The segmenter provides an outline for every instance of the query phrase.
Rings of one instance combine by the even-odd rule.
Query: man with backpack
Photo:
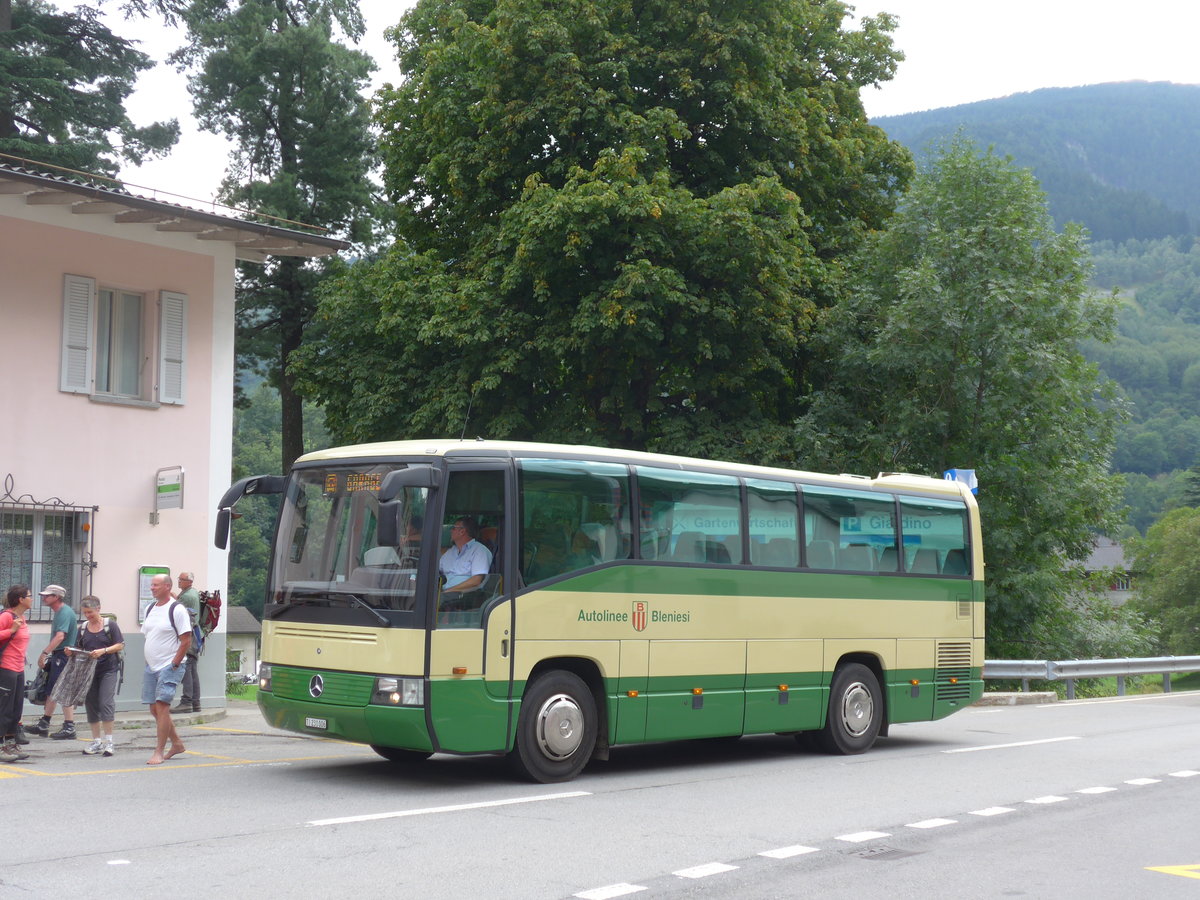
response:
[[[157,574],[151,579],[150,590],[156,602],[147,610],[142,626],[146,665],[143,678],[142,702],[148,704],[156,722],[156,748],[147,765],[159,765],[186,750],[171,719],[171,705],[187,664],[187,651],[192,641],[191,621],[186,608],[171,596],[172,578],[165,574]]]
[[[30,733],[59,740],[76,740],[76,735],[73,706],[63,705],[64,721],[61,730],[51,734],[49,729],[57,704],[51,695],[55,683],[68,661],[66,650],[74,645],[78,617],[73,608],[65,602],[66,588],[56,584],[50,584],[39,593],[42,600],[53,612],[50,641],[39,657],[38,668],[48,668],[48,678],[45,685],[46,695],[43,716],[28,729]]]
[[[201,696],[198,672],[198,656],[202,648],[192,636],[193,640],[187,651],[187,665],[181,685],[181,698],[177,705],[172,709],[173,713],[197,712],[201,711]],[[201,603],[199,593],[194,587],[194,573],[190,571],[181,571],[178,576],[178,580],[180,591],[176,599],[188,609],[192,627],[196,626],[200,621]]]

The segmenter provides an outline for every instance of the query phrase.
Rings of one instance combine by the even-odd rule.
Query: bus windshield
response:
[[[293,471],[281,510],[269,592],[271,607],[266,614],[273,619],[299,607],[321,608],[352,607],[369,611],[378,624],[394,624],[387,611],[411,611],[416,608],[422,543],[421,534],[427,498],[427,489],[406,487],[397,498],[400,505],[399,544],[381,547],[376,541],[380,487],[385,474],[399,467],[393,464],[360,464],[299,468]]]

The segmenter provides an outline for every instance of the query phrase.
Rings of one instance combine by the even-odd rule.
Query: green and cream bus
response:
[[[274,727],[365,743],[388,760],[410,764],[436,754],[506,754],[519,774],[543,783],[567,780],[618,744],[763,733],[793,734],[832,753],[862,753],[892,724],[937,719],[968,705],[981,696],[984,632],[983,559],[976,502],[960,483],[913,475],[837,476],[608,449],[528,443],[432,440],[358,445],[307,454],[288,475],[244,479],[230,488],[218,509],[217,545],[225,547],[232,507],[243,495],[282,493],[264,612],[258,703]],[[439,566],[456,530],[467,526],[487,552],[469,591],[443,589]]]

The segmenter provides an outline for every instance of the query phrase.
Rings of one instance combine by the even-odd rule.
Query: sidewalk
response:
[[[198,712],[173,713],[172,718],[176,725],[197,725],[222,720],[229,714],[245,711],[252,711],[258,715],[258,706],[254,702],[226,699],[227,706],[204,709]],[[140,709],[115,713],[114,730],[128,730],[155,727],[155,720],[148,710],[148,706]],[[76,728],[81,734],[87,731],[88,725],[82,708],[77,708],[75,718]],[[27,728],[39,720],[40,711],[23,716],[22,721]],[[61,712],[56,711],[51,727],[57,731],[61,724]]]

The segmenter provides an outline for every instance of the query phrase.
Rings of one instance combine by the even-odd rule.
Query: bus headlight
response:
[[[258,672],[258,684],[260,690],[271,691],[271,667],[269,664],[261,663]]]
[[[373,704],[396,706],[423,706],[424,700],[423,680],[419,678],[406,678],[383,676],[376,676],[372,700]]]

